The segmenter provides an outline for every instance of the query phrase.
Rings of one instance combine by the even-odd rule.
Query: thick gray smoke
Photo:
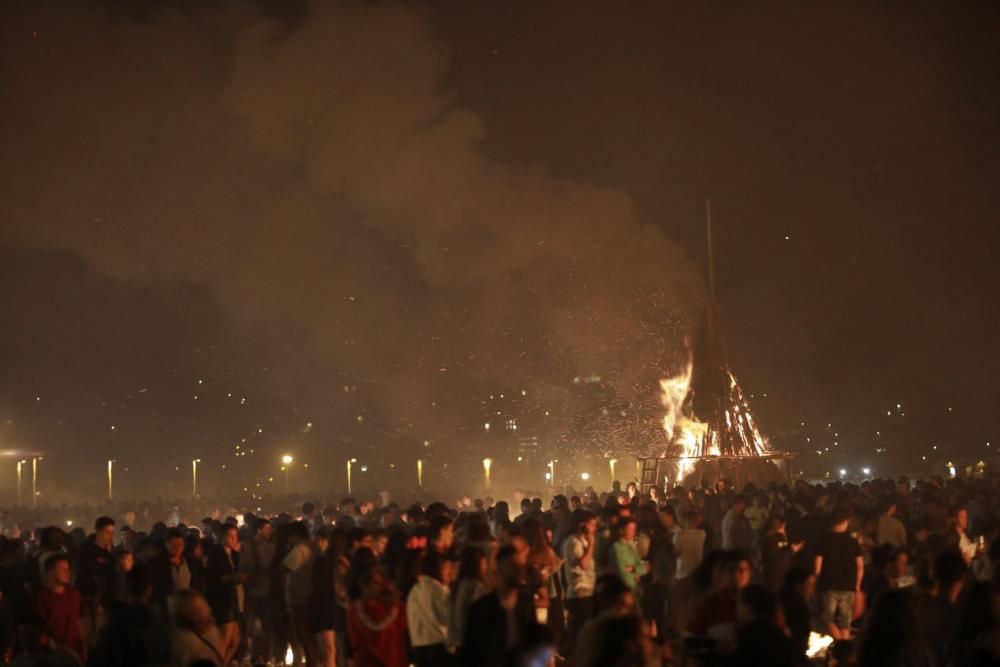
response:
[[[626,192],[552,177],[541,167],[502,164],[484,155],[479,146],[489,129],[443,85],[449,57],[418,10],[390,3],[316,2],[306,18],[291,25],[245,7],[162,11],[138,18],[119,16],[85,3],[7,5],[0,15],[3,162],[0,207],[4,243],[72,250],[117,280],[149,284],[181,281],[208,286],[249,338],[266,336],[273,358],[261,361],[280,370],[283,345],[302,350],[369,396],[384,433],[443,440],[468,426],[489,387],[528,388],[539,405],[573,411],[574,378],[600,377],[605,396],[658,409],[658,384],[701,296],[700,281],[679,250],[655,228],[636,221]],[[340,401],[344,389],[298,376],[316,406]]]

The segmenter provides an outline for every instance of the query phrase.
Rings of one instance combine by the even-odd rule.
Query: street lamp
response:
[[[347,487],[349,496],[352,492],[351,474],[352,470],[352,464],[357,462],[357,458],[352,458],[347,461],[346,465],[347,477]]]
[[[551,460],[548,464],[549,472],[549,478],[553,486],[555,485],[555,481],[554,466],[555,460]]]
[[[285,473],[285,494],[289,493],[289,471],[290,467],[294,460],[292,456],[288,454],[284,454],[281,458],[283,464],[282,469]]]
[[[113,500],[113,459],[109,459],[107,462],[108,493],[108,500],[111,501]]]
[[[612,484],[614,483],[615,479],[615,467],[619,460],[613,458],[609,460],[609,464]]]
[[[197,470],[198,464],[202,460],[197,458],[192,460],[192,487],[193,497],[197,498]]]
[[[589,481],[590,477],[589,473],[585,472],[581,473],[581,480],[585,481]]]
[[[40,461],[42,457],[32,457],[32,507],[37,507],[37,498],[38,494],[37,487],[37,467],[38,461]]]
[[[26,463],[26,460],[19,460],[17,463],[17,491],[18,505],[22,505],[22,465]]]
[[[417,461],[417,473],[418,487],[423,488],[422,478],[423,474],[423,462],[420,458]]]
[[[484,458],[482,462],[485,474],[485,488],[489,489],[491,485],[491,477],[490,473],[493,460],[490,458]]]

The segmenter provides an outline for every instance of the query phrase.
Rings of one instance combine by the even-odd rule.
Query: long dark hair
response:
[[[379,564],[373,550],[366,548],[359,548],[353,554],[347,577],[348,585],[348,595],[351,600],[359,600],[376,574]]]
[[[475,547],[465,547],[460,554],[460,560],[459,569],[456,581],[452,591],[453,595],[457,594],[460,582],[467,580],[474,580],[483,583],[482,562],[486,557],[484,553],[479,549]]]

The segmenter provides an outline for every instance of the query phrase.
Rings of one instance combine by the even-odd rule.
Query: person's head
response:
[[[117,555],[117,570],[127,574],[133,569],[135,561],[132,553],[126,550],[120,550]]]
[[[360,527],[356,527],[351,529],[348,535],[348,542],[352,552],[358,549],[364,548],[369,549],[373,549],[374,543],[372,533],[366,529]]]
[[[608,613],[620,616],[635,613],[635,596],[622,579],[617,574],[606,574],[600,576],[596,579],[594,591],[594,602],[595,614]]]
[[[942,586],[948,586],[961,581],[965,574],[967,566],[961,553],[956,549],[945,549],[934,561],[932,574],[934,582]]]
[[[172,527],[167,530],[165,541],[165,549],[168,556],[175,560],[181,558],[185,550],[185,534],[178,528]]]
[[[485,581],[488,564],[485,554],[479,549],[475,547],[466,547],[461,551],[458,573],[457,577],[459,581],[466,579],[477,580],[481,582]]]
[[[429,536],[436,548],[440,551],[444,551],[450,548],[454,542],[454,525],[452,520],[447,516],[442,515],[434,518],[431,522]]]
[[[211,628],[214,623],[211,610],[203,595],[195,589],[186,589],[174,594],[170,605],[175,624],[179,627],[190,629],[201,634]]]
[[[308,541],[310,536],[308,526],[302,521],[295,521],[289,525],[288,532],[288,541],[290,545],[295,545],[301,542]]]
[[[659,512],[659,520],[662,527],[669,531],[674,530],[678,525],[677,515],[673,507],[669,505],[665,505]]]
[[[522,566],[526,565],[530,551],[530,546],[528,541],[524,535],[520,530],[512,530],[508,533],[509,545],[514,548],[516,561]]]
[[[879,507],[879,511],[882,515],[891,517],[895,515],[897,509],[896,500],[889,498],[887,498],[880,503]]]
[[[782,625],[779,602],[774,592],[760,584],[749,584],[739,592],[738,619],[741,626],[755,621],[762,621],[778,625]]]
[[[233,551],[237,551],[240,549],[239,532],[237,526],[229,524],[225,524],[222,529],[222,545],[226,548]]]
[[[753,571],[748,557],[742,552],[738,550],[729,550],[722,554],[716,564],[713,574],[713,587],[718,590],[740,591],[750,583]]]
[[[69,559],[65,554],[56,554],[50,556],[45,562],[45,568],[47,583],[49,587],[63,587],[69,585],[71,581],[71,571]]]
[[[589,510],[579,509],[574,512],[575,533],[586,536],[592,536],[596,533],[597,527],[597,523],[596,516]]]
[[[846,532],[852,514],[850,509],[846,507],[839,507],[834,509],[831,515],[831,523],[833,531],[838,532]]]
[[[102,516],[97,519],[95,523],[95,542],[103,548],[109,550],[113,544],[115,531],[115,520],[107,516]]]
[[[512,545],[507,545],[500,548],[497,552],[496,560],[497,564],[497,591],[500,596],[504,596],[517,589],[519,585],[524,564],[520,560],[516,547]]]
[[[908,574],[909,555],[905,548],[897,548],[890,553],[886,568],[886,575],[891,579],[897,579]]]
[[[957,528],[963,531],[967,530],[969,521],[968,512],[964,507],[956,507],[950,511],[950,517]]]
[[[347,577],[348,585],[348,595],[353,601],[370,596],[377,591],[384,581],[377,558],[372,550],[366,547],[361,547],[353,552]]]
[[[440,582],[445,583],[444,568],[444,556],[438,551],[432,549],[424,552],[420,564],[420,574],[426,577],[430,577]]]
[[[618,538],[623,541],[632,541],[635,539],[637,531],[637,525],[635,520],[629,516],[618,521],[617,528]]]
[[[768,518],[765,527],[765,532],[770,534],[781,533],[785,533],[786,523],[784,517],[777,515],[773,515]]]
[[[650,637],[646,626],[639,617],[633,613],[608,616],[598,619],[595,634],[594,652],[590,665],[646,665],[654,661],[656,648]]]
[[[258,518],[256,524],[255,532],[258,539],[265,541],[270,541],[273,536],[273,527],[270,521],[265,518]]]
[[[58,526],[48,526],[41,531],[39,546],[42,551],[61,551],[65,543],[65,534]]]
[[[739,494],[734,497],[732,507],[737,513],[743,513],[748,506],[748,500],[746,496],[742,494]]]

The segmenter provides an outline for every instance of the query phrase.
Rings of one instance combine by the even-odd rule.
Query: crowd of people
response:
[[[349,497],[321,507],[307,501],[293,512],[219,515],[192,522],[132,513],[95,519],[92,534],[53,525],[10,529],[0,540],[0,647],[5,661],[26,666],[266,665],[291,664],[313,667],[545,667],[644,667],[658,665],[793,666],[813,662],[870,667],[975,667],[1000,663],[1000,479],[901,480],[732,487],[723,480],[697,489],[641,490],[633,483],[604,492],[564,493],[545,499],[519,493],[513,504],[490,498],[400,506],[384,493],[375,501],[360,503]]]

